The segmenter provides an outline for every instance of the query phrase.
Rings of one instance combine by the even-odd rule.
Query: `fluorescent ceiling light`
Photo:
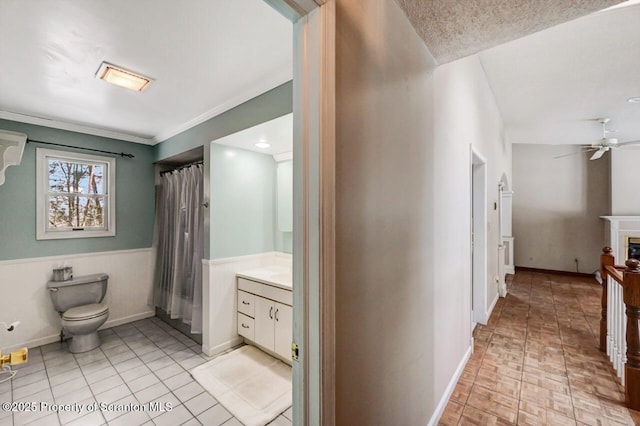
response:
[[[640,103],[640,96],[636,97],[632,97],[628,99],[628,102],[633,103]]]
[[[142,91],[146,89],[153,80],[152,79],[105,62],[103,62],[97,72],[95,77],[115,85],[136,91]]]
[[[263,141],[261,141],[255,144],[255,146],[259,148],[265,149],[270,147],[271,146],[270,144]]]

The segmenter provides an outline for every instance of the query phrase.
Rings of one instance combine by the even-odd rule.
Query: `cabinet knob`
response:
[[[244,301],[243,299],[242,304],[246,305],[250,305],[250,302]]]
[[[273,319],[273,305],[270,309],[269,314],[270,319]]]
[[[242,322],[242,327],[246,329],[251,328],[249,326],[243,323]]]
[[[278,316],[279,309],[276,309],[275,314],[275,320],[278,321],[279,321]]]

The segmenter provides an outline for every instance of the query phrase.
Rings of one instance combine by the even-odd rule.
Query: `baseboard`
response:
[[[577,277],[590,278],[594,278],[593,273],[586,273],[566,271],[554,270],[527,267],[519,266],[515,266],[516,271],[524,271],[531,272],[548,274],[557,275],[565,275]]]
[[[235,337],[235,338],[210,348],[210,347],[203,345],[202,348],[202,352],[208,356],[211,356],[219,354],[226,350],[234,347],[239,345],[243,342],[243,338],[240,336]]]
[[[99,330],[107,329],[128,323],[148,318],[155,317],[155,309],[150,311],[144,312],[125,317],[112,320],[105,323]]]
[[[23,343],[17,344],[7,347],[2,348],[3,352],[10,352],[17,349],[25,347],[29,348],[33,348],[52,343],[58,342],[60,338],[60,334],[52,335],[30,340]],[[98,330],[103,330],[124,324],[155,316],[155,312],[149,311],[110,321],[108,321]]]
[[[499,298],[499,294],[497,293],[496,293],[495,297],[486,314],[486,319],[485,326],[486,324],[486,323],[490,317],[496,305]]]
[[[479,318],[478,319],[477,323],[484,325],[487,325],[489,319],[496,305],[499,298],[499,294],[497,292],[493,301],[486,312],[480,314],[483,314],[483,317]]]
[[[435,409],[433,414],[431,418],[428,423],[428,426],[436,425],[440,419],[445,409],[461,375],[464,370],[465,366],[471,355],[472,351],[471,345],[467,350],[458,366],[443,395]]]
[[[60,334],[56,334],[35,339],[19,344],[15,344],[11,346],[2,348],[2,352],[6,352],[7,353],[15,350],[21,348],[25,347],[31,349],[44,345],[56,342],[58,342],[60,338]]]

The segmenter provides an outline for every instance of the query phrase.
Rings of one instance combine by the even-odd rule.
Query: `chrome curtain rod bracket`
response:
[[[81,147],[68,145],[56,143],[27,139],[26,143],[33,143],[58,146],[76,149],[88,151],[97,152],[113,155],[130,158],[136,157],[132,154],[121,152],[120,153],[110,151]]]

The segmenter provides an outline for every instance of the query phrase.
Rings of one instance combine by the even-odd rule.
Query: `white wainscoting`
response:
[[[26,346],[33,347],[57,341],[60,333],[60,317],[53,307],[46,285],[52,276],[52,269],[64,262],[73,268],[74,277],[101,272],[109,274],[108,288],[105,301],[109,307],[109,319],[102,328],[111,327],[140,319],[154,316],[155,310],[150,302],[153,276],[153,260],[151,248],[113,251],[104,252],[0,261],[0,321],[9,323],[20,320],[20,326],[12,333],[0,328],[0,348],[3,352]]]
[[[237,310],[236,273],[243,270],[272,265],[291,266],[291,254],[276,252],[268,252],[253,255],[207,260],[203,260],[203,344],[202,351],[209,356],[220,353],[241,343],[242,339],[237,333]]]

